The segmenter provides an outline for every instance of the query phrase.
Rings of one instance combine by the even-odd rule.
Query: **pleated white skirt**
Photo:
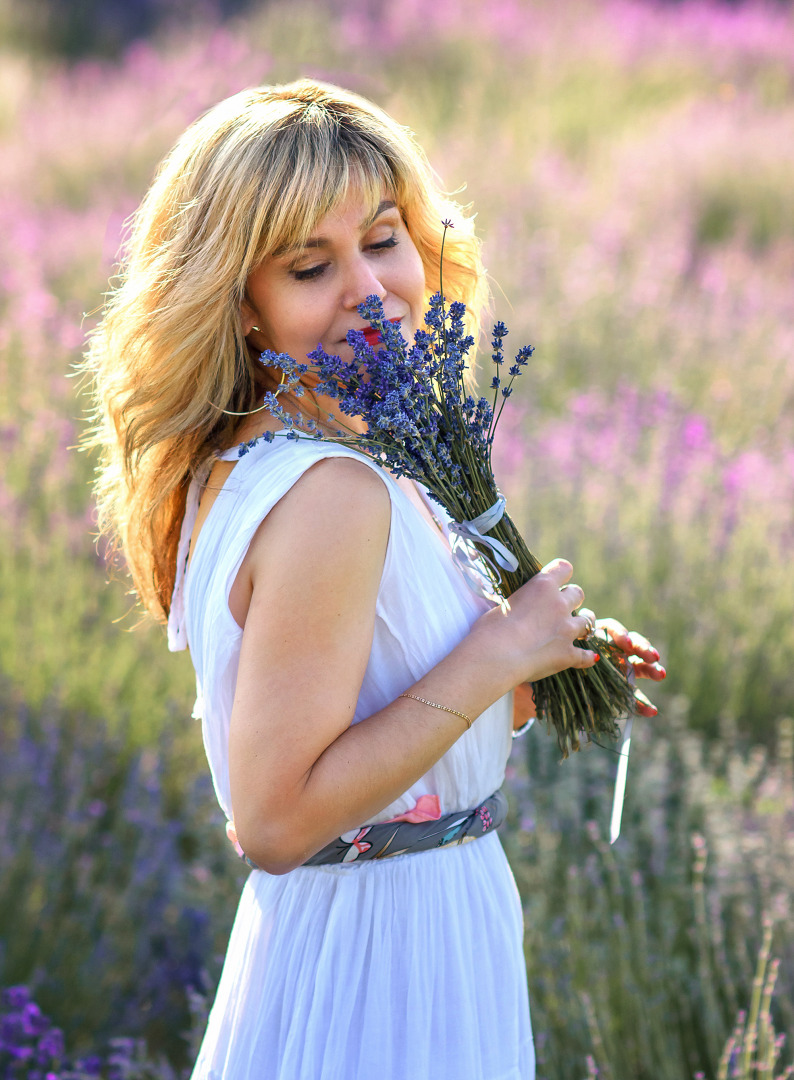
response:
[[[299,869],[280,877],[253,871],[244,889],[229,944],[220,984],[192,1080],[534,1080],[535,1068],[522,941],[522,914],[515,882],[496,833],[461,846],[374,862]]]

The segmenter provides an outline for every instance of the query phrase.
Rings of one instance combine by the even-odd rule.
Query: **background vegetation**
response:
[[[92,538],[91,459],[75,451],[85,407],[71,372],[100,303],[123,231],[159,160],[184,126],[214,101],[245,86],[311,75],[344,84],[375,99],[418,133],[444,183],[475,205],[495,288],[493,313],[510,326],[512,344],[535,343],[534,366],[505,418],[498,472],[533,551],[571,558],[597,612],[617,615],[652,636],[669,665],[657,720],[636,725],[623,837],[613,850],[604,845],[615,758],[597,747],[558,767],[553,741],[536,729],[517,745],[509,778],[514,811],[506,837],[527,912],[527,957],[541,1077],[553,1080],[715,1077],[738,1012],[749,1008],[765,916],[781,966],[769,1016],[757,1013],[762,1054],[769,1027],[793,1034],[794,947],[784,930],[790,917],[794,808],[792,804],[793,627],[794,365],[794,19],[787,5],[493,0],[293,2],[206,9],[203,24],[180,17],[176,4],[142,28],[159,35],[123,46],[135,28],[97,45],[98,56],[66,64],[52,50],[75,52],[0,5],[6,43],[0,57],[0,648],[0,986],[27,983],[76,1056],[101,1053],[114,1035],[148,1038],[140,1068],[162,1076],[188,1061],[182,1033],[211,994],[243,877],[220,828],[192,708],[190,659],[167,654],[161,629],[137,623],[123,580],[107,585],[108,566]],[[7,1002],[0,1050],[23,1076],[33,1060],[10,1052],[20,1005]],[[753,1055],[729,1051],[721,1075],[751,1076]]]

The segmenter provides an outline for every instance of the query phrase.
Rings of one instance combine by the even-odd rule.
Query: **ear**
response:
[[[248,299],[244,298],[241,302],[240,307],[241,329],[242,327],[243,336],[247,337],[253,330],[258,330],[258,317]]]

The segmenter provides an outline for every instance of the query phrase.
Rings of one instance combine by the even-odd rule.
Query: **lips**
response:
[[[380,343],[382,339],[380,331],[372,327],[368,326],[366,327],[358,328],[363,335],[369,345],[373,347]],[[400,317],[388,319],[388,321],[393,324],[398,324],[402,321]]]
[[[371,346],[373,346],[381,341],[381,333],[376,329],[371,327],[361,331],[364,337]]]

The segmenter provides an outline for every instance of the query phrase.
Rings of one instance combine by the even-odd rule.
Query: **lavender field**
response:
[[[94,324],[128,217],[172,140],[204,107],[243,87],[311,74],[368,95],[417,132],[445,186],[474,204],[494,287],[493,316],[508,323],[511,345],[535,344],[532,366],[503,417],[497,476],[536,554],[569,557],[593,607],[647,633],[663,653],[669,679],[654,691],[660,716],[636,724],[622,839],[611,849],[606,842],[615,754],[595,747],[559,765],[555,742],[537,729],[517,743],[510,769],[511,820],[504,836],[526,908],[526,950],[540,1073],[543,1080],[681,1080],[786,1076],[794,1042],[794,947],[791,937],[794,848],[794,575],[794,12],[788,5],[687,0],[658,6],[643,0],[286,1],[254,6],[238,19],[167,28],[110,59],[63,63],[21,46],[0,45],[0,618],[0,987],[30,987],[6,994],[0,1006],[0,1076],[180,1077],[213,990],[243,875],[228,846],[205,770],[188,657],[167,654],[162,629],[139,623],[122,571],[112,572],[92,535],[91,458],[76,449],[88,406],[75,373],[85,335]]]

